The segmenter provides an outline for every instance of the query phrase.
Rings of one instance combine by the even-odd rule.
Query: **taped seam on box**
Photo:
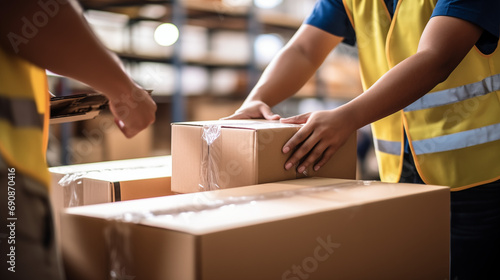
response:
[[[87,172],[78,172],[76,173],[69,173],[62,177],[58,182],[59,186],[63,187],[63,191],[65,198],[68,193],[69,199],[67,207],[73,207],[82,205],[82,198],[78,195],[77,188],[78,185],[82,186],[83,185],[82,181]]]
[[[222,150],[222,145],[220,137],[221,135],[221,125],[205,125],[202,129],[202,139],[201,143],[202,147],[200,171],[200,181],[199,186],[203,191],[215,190],[220,188],[219,181],[219,174],[220,170],[219,166],[221,158]]]
[[[113,182],[113,190],[114,194],[113,198],[115,202],[121,201],[121,187],[120,182]]]
[[[109,275],[111,280],[130,279],[134,279],[135,275],[134,260],[131,248],[132,244],[131,237],[132,234],[130,224],[138,224],[152,215],[148,212],[131,212],[118,215],[111,219],[109,225],[104,228],[104,236],[108,250],[109,262]]]

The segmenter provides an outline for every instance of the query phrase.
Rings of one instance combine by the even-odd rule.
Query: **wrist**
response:
[[[351,131],[355,131],[360,128],[366,125],[368,123],[364,123],[361,111],[359,110],[355,110],[352,106],[351,107],[349,103],[344,105],[343,105],[336,109],[332,109],[337,112],[336,113],[336,118],[338,118],[343,121],[343,125]]]

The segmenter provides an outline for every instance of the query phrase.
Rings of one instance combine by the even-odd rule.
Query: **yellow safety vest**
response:
[[[425,183],[449,186],[454,190],[460,190],[500,179],[500,52],[498,48],[493,54],[484,55],[475,46],[447,79],[421,98],[403,110],[378,121],[372,124],[375,146],[381,180],[389,182],[398,182],[401,176],[404,138],[403,131],[406,132],[417,170]],[[400,62],[416,53],[421,34],[430,18],[437,0],[399,0],[392,21],[384,2],[380,0],[344,0],[344,5],[356,33],[363,86],[365,90],[375,83],[383,74]]]
[[[0,47],[0,155],[10,168],[15,168],[17,174],[22,174],[36,180],[45,186],[49,186],[50,179],[46,161],[46,151],[48,139],[49,98],[47,80],[45,71],[14,55],[6,52]]]

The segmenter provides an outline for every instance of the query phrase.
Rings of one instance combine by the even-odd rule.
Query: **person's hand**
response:
[[[274,114],[271,109],[268,105],[261,101],[251,101],[244,104],[232,115],[221,119],[229,119],[257,119],[278,120],[281,118],[278,114]]]
[[[143,89],[135,86],[129,93],[123,93],[116,98],[110,99],[109,103],[110,109],[115,118],[115,122],[122,132],[127,138],[131,138],[141,131],[146,128],[155,121],[155,115],[157,107],[150,95]]]
[[[349,124],[349,119],[342,116],[341,110],[332,110],[330,111],[321,111],[304,114],[288,118],[281,119],[281,123],[286,123],[305,124],[295,135],[291,137],[283,147],[282,152],[286,154],[291,152],[291,155],[285,164],[286,171],[300,163],[296,172],[303,173],[309,166],[313,165],[315,171],[319,170],[346,141],[356,128]]]

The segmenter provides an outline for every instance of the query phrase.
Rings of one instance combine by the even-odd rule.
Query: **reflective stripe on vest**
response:
[[[374,139],[374,144],[375,148],[377,151],[393,155],[401,155],[401,142],[383,140],[379,139]]]
[[[37,114],[37,107],[34,100],[22,99],[12,99],[6,98],[0,95],[0,119],[3,119],[9,122],[12,126],[21,127],[34,127],[43,128],[43,115]]]
[[[416,155],[421,155],[454,150],[473,146],[487,143],[500,140],[500,123],[488,126],[479,128],[452,134],[428,139],[412,141],[415,156]],[[377,151],[393,155],[401,155],[401,144],[400,142],[375,139],[374,144]]]
[[[490,55],[484,55],[474,46],[445,81],[437,85],[428,93],[401,111],[373,123],[372,128],[381,181],[397,182],[401,176],[403,155],[402,150],[404,136],[402,131],[406,131],[417,169],[425,183],[450,186],[455,191],[500,179],[500,165],[497,161],[500,157],[500,48]],[[363,85],[365,90],[371,86],[391,68],[417,52],[420,38],[433,12],[437,0],[399,0],[392,21],[382,0],[342,0],[349,18],[356,32]]]
[[[404,109],[405,112],[409,112],[418,110],[427,109],[450,104],[485,95],[492,92],[500,90],[500,73],[486,78],[478,82],[444,90],[428,93]]]
[[[422,140],[411,141],[416,155],[420,155],[455,150],[500,140],[500,123],[492,125],[453,134]]]

